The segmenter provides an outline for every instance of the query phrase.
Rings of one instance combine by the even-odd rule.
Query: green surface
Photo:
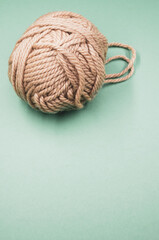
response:
[[[57,0],[32,0],[28,1],[12,0],[0,0],[0,108],[1,112],[0,121],[0,240],[122,240],[159,240],[159,126],[159,113],[158,109],[159,101],[159,83],[158,40],[159,36],[158,25],[158,18],[159,1],[118,0],[112,1],[101,0],[97,1],[93,0]],[[9,56],[16,42],[25,30],[37,17],[48,12],[58,10],[70,10],[81,14],[93,22],[110,41],[116,41],[132,45],[137,51],[137,58],[135,66],[135,73],[131,79],[123,83],[103,87],[95,99],[82,110],[58,115],[47,115],[33,110],[16,96],[8,79],[7,72]],[[106,67],[107,73],[119,72],[126,65],[121,61],[116,61]],[[108,50],[108,56],[116,55],[120,52],[127,54],[129,53],[116,49]]]

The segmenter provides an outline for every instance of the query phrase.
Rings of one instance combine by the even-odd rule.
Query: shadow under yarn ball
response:
[[[93,24],[81,15],[66,11],[62,12],[57,12],[49,13],[37,19],[25,32],[17,42],[9,59],[9,67],[8,72],[9,78],[17,94],[33,108],[38,109],[44,112],[55,113],[72,109],[77,109],[82,108],[85,103],[93,98],[104,83],[105,69],[105,60],[108,47],[107,39],[98,30]]]

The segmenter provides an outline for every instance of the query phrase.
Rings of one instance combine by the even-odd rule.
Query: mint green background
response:
[[[159,1],[118,0],[112,1],[101,0],[97,1],[93,0],[57,0],[32,0],[26,1],[14,0],[0,0],[0,117],[0,240],[132,240],[159,240],[159,126],[159,74],[158,41],[159,35],[158,26],[159,14],[158,16]],[[137,59],[135,65],[135,73],[130,80],[123,83],[103,87],[95,99],[82,110],[58,115],[47,115],[33,110],[16,96],[7,77],[7,62],[15,43],[28,26],[39,16],[48,12],[58,10],[70,10],[81,14],[92,21],[107,38],[109,42],[116,41],[132,45],[137,51]],[[125,65],[121,60],[110,64],[106,67],[107,73],[119,72]],[[116,49],[108,50],[108,57],[122,52],[129,56],[127,52]]]

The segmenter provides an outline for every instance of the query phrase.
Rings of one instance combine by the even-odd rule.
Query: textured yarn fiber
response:
[[[91,100],[97,93],[99,89],[106,82],[115,82],[113,78],[121,76],[127,71],[131,70],[127,78],[123,77],[120,81],[117,78],[116,82],[125,80],[133,74],[133,61],[123,56],[118,56],[106,61],[106,55],[108,47],[107,39],[103,36],[93,24],[81,15],[70,12],[62,11],[64,12],[54,12],[46,14],[35,21],[25,32],[16,44],[10,57],[9,62],[9,67],[8,72],[9,78],[17,94],[33,108],[38,109],[44,112],[55,113],[62,111],[82,108],[86,102]],[[121,58],[129,63],[127,68],[124,73],[105,75],[105,63],[117,58]],[[120,47],[127,47],[127,45],[123,46]]]

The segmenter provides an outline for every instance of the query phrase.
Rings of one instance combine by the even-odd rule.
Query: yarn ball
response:
[[[25,32],[17,42],[9,59],[8,76],[18,96],[27,102],[32,108],[40,110],[43,112],[52,113],[74,109],[79,109],[83,107],[85,103],[93,99],[103,84],[105,73],[105,60],[108,47],[108,43],[107,40],[91,22],[79,14],[65,11],[49,13],[38,18]]]

